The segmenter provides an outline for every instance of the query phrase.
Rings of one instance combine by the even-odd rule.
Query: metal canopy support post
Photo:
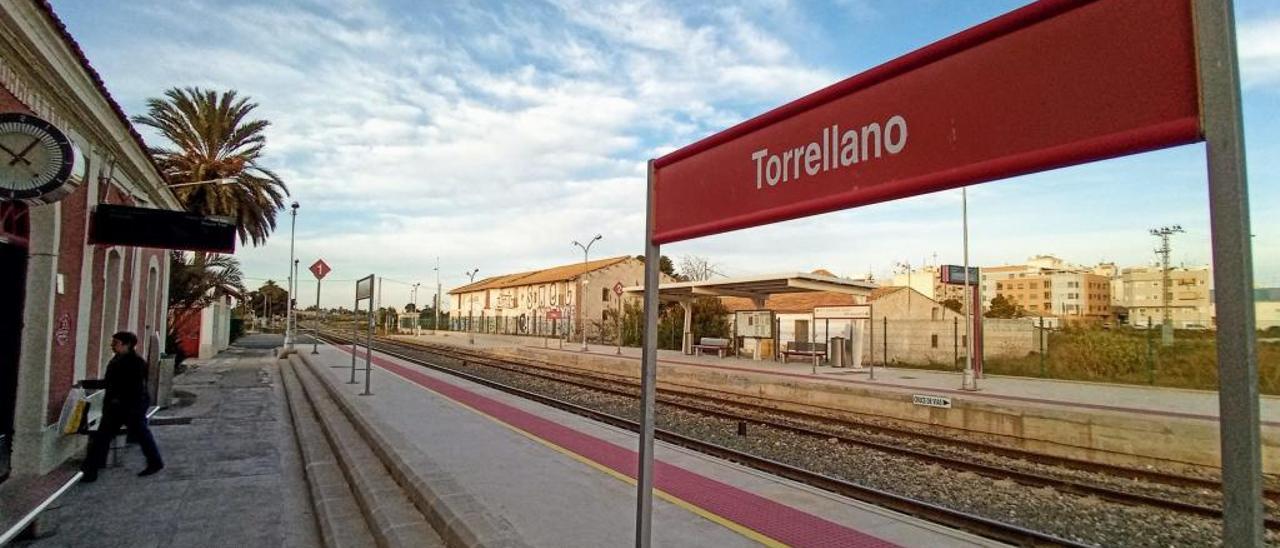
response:
[[[962,379],[962,390],[977,390],[977,385],[973,367],[974,363],[973,354],[974,353],[972,296],[970,294],[970,280],[968,244],[967,199],[967,187],[962,187],[963,251],[964,261],[963,267],[964,283],[964,313],[966,320],[966,359]]]
[[[1241,102],[1232,0],[1194,0],[1196,38],[1202,105],[1202,124],[1206,145],[1215,295],[1218,322],[1217,339],[1224,518],[1224,546],[1262,546],[1264,538],[1258,382],[1249,213]]]
[[[657,326],[659,299],[659,246],[653,243],[655,216],[655,180],[654,161],[649,160],[647,172],[647,200],[645,248],[644,303],[643,307],[644,323],[642,342],[641,397],[641,425],[639,439],[637,482],[636,548],[649,548],[651,539],[654,439],[654,430],[657,342]]]

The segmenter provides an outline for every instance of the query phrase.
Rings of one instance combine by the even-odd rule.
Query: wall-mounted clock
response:
[[[76,167],[85,168],[76,149],[66,135],[51,123],[31,115],[19,113],[0,113],[0,200],[16,200],[36,204],[50,203],[64,196],[74,188],[73,171]]]

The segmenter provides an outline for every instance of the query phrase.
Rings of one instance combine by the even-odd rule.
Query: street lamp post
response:
[[[472,329],[472,318],[474,307],[475,296],[471,294],[468,298],[469,302],[469,309],[467,325],[467,329],[469,337],[469,343],[474,345],[474,333]],[[469,285],[474,283],[474,277],[478,271],[478,267],[465,273],[469,278]]]
[[[293,316],[293,307],[291,303],[285,303],[288,305],[287,310],[284,343],[287,351],[294,351]],[[295,264],[295,248],[296,218],[299,205],[295,200],[291,205],[290,257],[289,264],[292,270]],[[292,285],[294,277],[291,269],[290,280],[290,301],[295,296]]]
[[[580,276],[579,310],[578,317],[579,328],[581,332],[582,340],[582,349],[584,352],[588,350],[585,318],[586,310],[586,267],[588,260],[589,249],[594,243],[603,237],[598,234],[585,245],[584,245],[575,240],[573,244],[581,248],[584,253],[584,269]]]
[[[438,331],[438,327],[440,316],[441,299],[440,296],[441,288],[439,276],[440,265],[439,261],[439,257],[437,257],[437,264],[435,268],[437,291],[435,299],[434,310],[433,332]]]
[[[419,315],[418,318],[415,318],[414,333],[415,336],[420,335],[420,313],[417,302],[417,292],[421,283],[414,283],[412,287],[412,301],[414,308],[414,313]]]

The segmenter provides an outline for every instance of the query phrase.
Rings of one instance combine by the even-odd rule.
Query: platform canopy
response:
[[[659,285],[659,299],[666,301],[688,301],[701,297],[737,297],[750,299],[760,307],[770,295],[805,292],[832,292],[867,296],[878,286],[871,282],[812,273],[783,273],[687,282],[664,283]],[[634,286],[623,289],[626,293],[643,294],[644,286]]]

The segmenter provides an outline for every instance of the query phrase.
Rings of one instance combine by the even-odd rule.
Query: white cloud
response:
[[[210,2],[131,4],[127,39],[87,51],[117,98],[134,111],[169,86],[188,85],[237,89],[261,104],[257,114],[269,120],[267,156],[303,205],[299,223],[298,253],[305,263],[322,256],[335,268],[334,279],[356,278],[372,271],[397,279],[427,280],[436,255],[444,257],[446,289],[461,282],[460,272],[480,266],[484,275],[561,264],[579,259],[569,242],[599,232],[605,236],[592,255],[639,254],[644,224],[644,161],[847,76],[799,58],[793,21],[820,19],[802,3],[761,0],[750,6],[725,7],[658,1],[599,2],[576,0],[487,5],[411,2],[406,14],[366,0],[236,5]],[[943,261],[959,259],[958,193],[950,192],[672,245],[673,257],[688,252],[710,256],[732,273],[825,268],[844,274],[882,273],[888,262],[938,251]],[[1093,217],[1092,206],[1109,201],[1109,185],[1131,173],[1183,179],[1140,162],[1121,162],[1005,185],[983,186],[971,194],[979,241],[974,260],[1005,261],[1055,251],[1087,263],[1090,245],[1121,240],[1132,242],[1106,247],[1115,255],[1148,256],[1143,204],[1135,204],[1133,227]],[[1242,24],[1239,45],[1246,82],[1253,87],[1280,83],[1280,19]],[[265,247],[240,251],[249,276],[284,279],[288,217],[280,234]],[[883,17],[869,2],[851,0],[839,6],[859,22]],[[1202,178],[1201,157],[1161,156],[1175,170],[1192,164]],[[1085,224],[1067,238],[1048,223]],[[1008,211],[991,206],[1006,200],[1028,210]],[[1194,226],[1185,216],[1168,220]]]
[[[1254,87],[1275,86],[1280,84],[1280,18],[1272,18],[1243,23],[1238,26],[1237,38],[1238,52],[1243,82],[1246,87]]]

